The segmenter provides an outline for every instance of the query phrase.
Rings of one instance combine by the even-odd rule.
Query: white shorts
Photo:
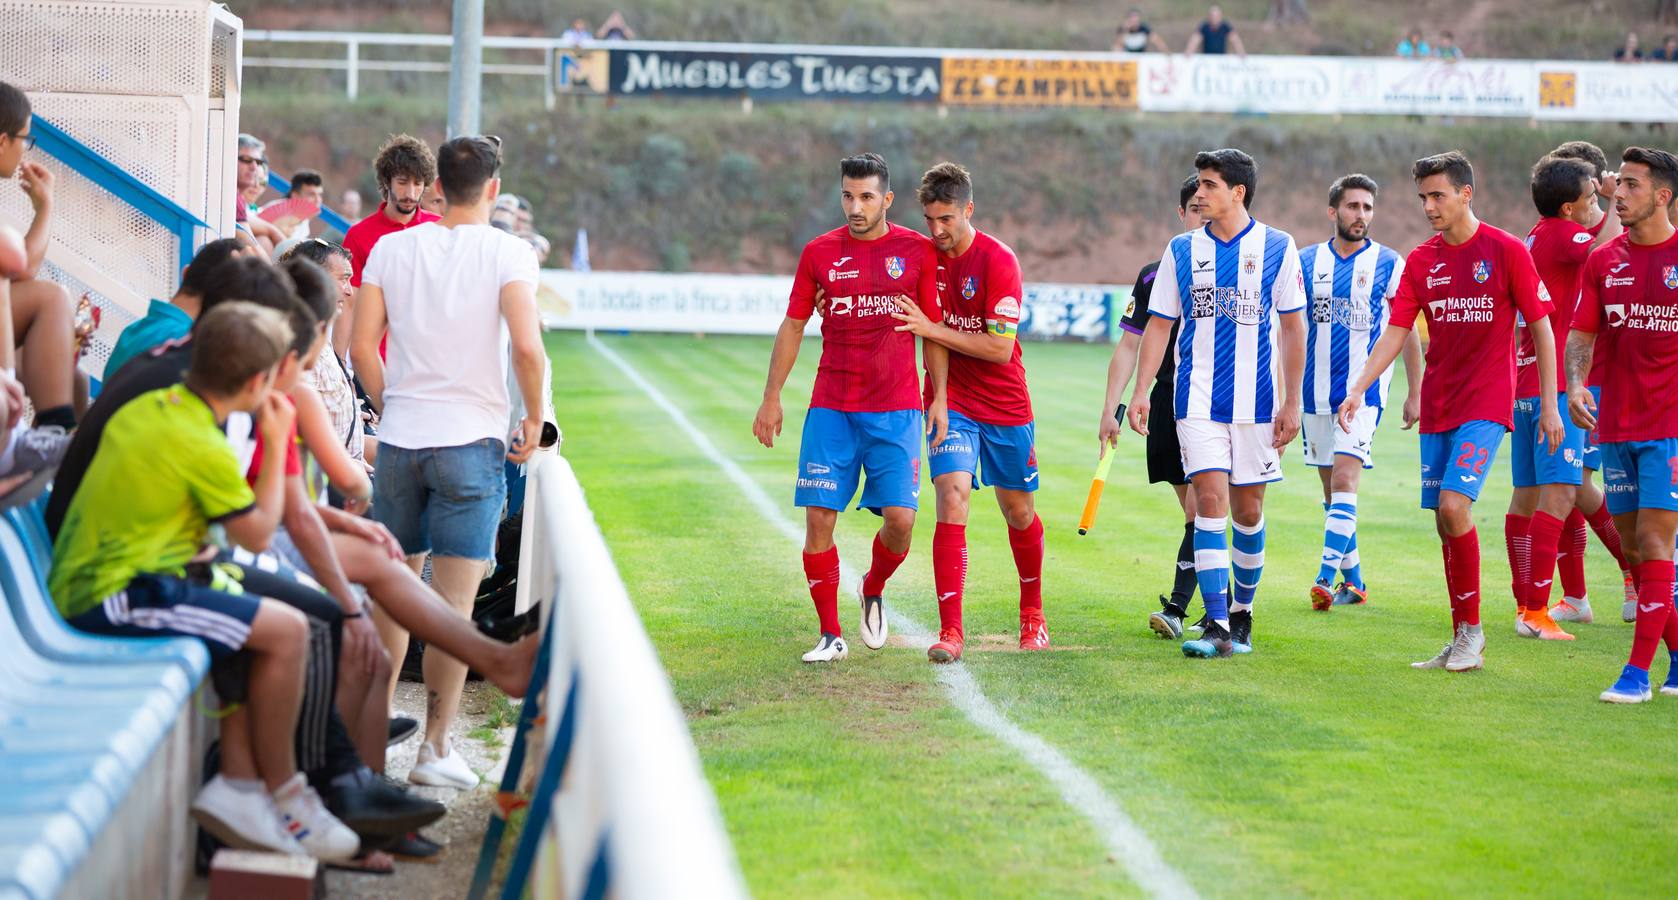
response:
[[[1185,474],[1191,477],[1201,472],[1219,470],[1229,473],[1231,485],[1239,486],[1282,481],[1278,452],[1272,445],[1274,434],[1273,423],[1228,424],[1202,419],[1181,419],[1176,424]]]
[[[1373,437],[1381,415],[1380,408],[1361,406],[1353,418],[1350,432],[1340,429],[1335,414],[1305,414],[1302,418],[1302,432],[1305,462],[1309,465],[1321,468],[1333,467],[1335,455],[1343,454],[1357,458],[1365,469],[1373,469],[1372,454]]]

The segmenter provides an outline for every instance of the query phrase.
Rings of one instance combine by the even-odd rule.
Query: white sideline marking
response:
[[[964,664],[938,666],[938,678],[955,706],[972,722],[1015,750],[1060,789],[1061,797],[1094,825],[1112,853],[1139,886],[1153,896],[1191,898],[1197,894],[1185,878],[1162,859],[1156,846],[1095,780],[1052,745],[1008,719],[984,693]],[[588,331],[587,342],[664,411],[700,452],[728,476],[764,519],[802,547],[805,532],[776,505],[756,482],[722,452],[681,410],[622,357]],[[932,635],[915,620],[893,607],[887,610],[895,628],[923,649],[931,644]],[[849,566],[842,566],[842,578],[847,595],[855,592],[858,576]]]

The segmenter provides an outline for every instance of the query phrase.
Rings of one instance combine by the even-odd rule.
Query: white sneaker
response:
[[[191,806],[191,814],[201,827],[224,844],[238,849],[276,852],[293,855],[304,855],[304,848],[282,827],[279,815],[267,790],[258,781],[256,790],[246,791],[234,787],[224,776],[217,774],[200,791]]]
[[[1444,666],[1447,671],[1459,672],[1482,668],[1483,664],[1483,652],[1485,640],[1482,628],[1464,623],[1458,627],[1456,636],[1452,643],[1450,656]]]
[[[1595,620],[1588,598],[1565,598],[1551,610],[1552,618],[1558,622],[1573,622],[1583,624],[1590,624]]]
[[[878,596],[867,596],[862,593],[862,588],[859,582],[858,593],[861,606],[860,631],[862,642],[870,649],[877,650],[885,646],[888,634],[888,627],[884,616],[883,598]]]
[[[274,806],[278,810],[280,822],[307,854],[322,861],[346,861],[354,857],[360,847],[360,840],[354,832],[326,810],[318,795],[308,784],[304,775],[299,772],[273,793]]]
[[[846,658],[848,651],[846,643],[842,637],[830,635],[824,633],[814,648],[802,656],[802,661],[807,663],[830,662]]]
[[[1417,669],[1441,669],[1445,668],[1450,656],[1454,643],[1447,643],[1438,655],[1428,660],[1412,662],[1411,667]]]
[[[445,741],[443,753],[438,753],[430,743],[422,743],[417,754],[416,763],[408,775],[410,782],[423,785],[456,788],[467,790],[477,787],[481,779],[469,768],[464,758]]]

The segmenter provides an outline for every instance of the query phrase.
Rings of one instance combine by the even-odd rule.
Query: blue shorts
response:
[[[1440,491],[1449,490],[1466,496],[1471,500],[1477,500],[1507,429],[1502,424],[1485,420],[1472,420],[1448,431],[1422,434],[1420,447],[1421,469],[1421,509],[1438,509]]]
[[[229,593],[183,578],[165,574],[139,574],[123,590],[105,599],[102,604],[67,620],[70,625],[85,632],[120,637],[187,637],[202,640],[216,662],[227,659],[241,650],[249,637],[251,624],[257,614],[262,598],[250,593]]]
[[[493,559],[497,525],[501,522],[507,484],[504,470],[505,444],[499,439],[483,439],[467,445],[439,448],[408,449],[386,444],[380,446],[371,517],[390,530],[409,556],[430,552],[436,556],[485,561]]]
[[[849,504],[863,475],[867,477],[858,506],[878,513],[884,507],[918,508],[920,454],[923,437],[923,416],[919,409],[882,412],[847,412],[813,407],[808,410],[803,426],[794,505],[843,511]]]
[[[1586,431],[1574,424],[1566,412],[1566,397],[1561,395],[1558,406],[1564,428],[1564,439],[1553,454],[1549,445],[1540,442],[1539,401],[1536,396],[1517,400],[1513,415],[1512,455],[1513,487],[1528,488],[1543,485],[1581,485]]]
[[[1606,443],[1601,444],[1605,498],[1610,514],[1621,515],[1643,509],[1678,511],[1678,439],[1667,438],[1662,440]]]
[[[1601,455],[1596,431],[1585,432],[1585,439],[1582,460],[1583,468],[1595,471],[1602,468]],[[1601,407],[1601,388],[1594,386],[1588,388],[1599,411]],[[1562,411],[1564,422],[1571,423],[1564,404]]]
[[[928,450],[930,475],[934,479],[953,472],[966,472],[973,475],[973,488],[979,488],[981,471],[984,485],[1028,492],[1037,491],[1038,475],[1034,443],[1035,423],[1016,426],[996,425],[978,422],[958,412],[950,411],[949,431],[944,442]]]

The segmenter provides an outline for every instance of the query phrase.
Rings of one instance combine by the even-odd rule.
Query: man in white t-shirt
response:
[[[539,268],[530,244],[487,224],[499,187],[500,139],[473,135],[450,140],[437,153],[438,183],[449,204],[441,220],[387,235],[375,245],[363,270],[352,340],[352,358],[368,396],[381,415],[379,460],[372,515],[395,535],[417,572],[431,556],[432,585],[462,616],[469,616],[478,586],[494,556],[494,540],[505,499],[504,460],[523,464],[540,443],[544,354],[535,297]],[[425,741],[409,780],[422,784],[472,788],[479,779],[449,746],[448,731],[458,709],[467,667],[442,653],[425,654],[424,672],[428,695]],[[510,411],[509,362],[526,414],[506,444]],[[388,635],[393,660],[406,654],[407,634]],[[389,360],[380,360],[379,344],[389,328]]]

